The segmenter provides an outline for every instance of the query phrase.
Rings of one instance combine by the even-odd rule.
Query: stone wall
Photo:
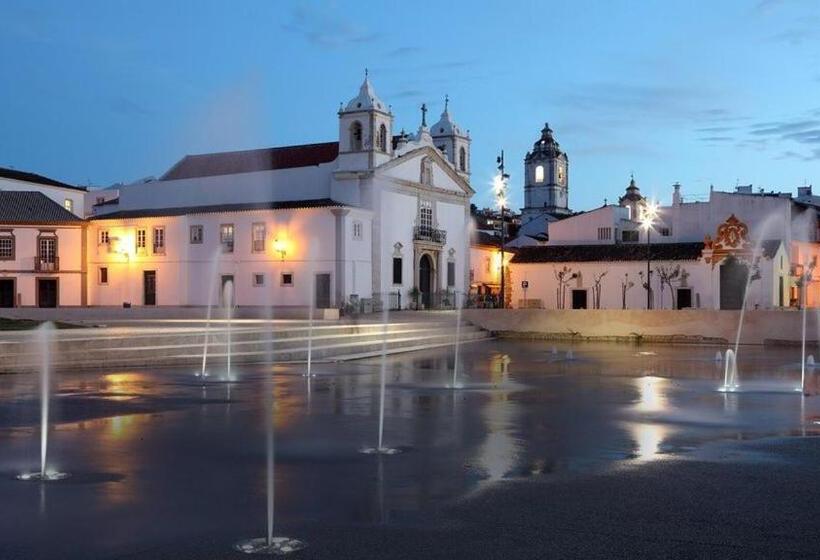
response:
[[[474,324],[502,336],[570,340],[598,340],[689,343],[726,345],[735,341],[740,311],[700,310],[566,310],[522,309],[503,310],[483,309],[464,309],[464,318]],[[747,310],[741,335],[741,344],[799,344],[801,339],[801,312],[793,310]],[[807,340],[813,351],[818,339],[818,309],[809,309],[807,316]]]

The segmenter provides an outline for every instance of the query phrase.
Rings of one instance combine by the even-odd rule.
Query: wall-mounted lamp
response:
[[[279,253],[281,260],[284,261],[287,253],[287,245],[285,241],[278,238],[274,239],[273,247],[275,252]]]

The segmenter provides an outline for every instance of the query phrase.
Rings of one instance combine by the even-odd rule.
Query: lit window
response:
[[[222,224],[220,227],[220,241],[223,253],[232,253],[234,249],[234,224]]]
[[[357,221],[353,222],[353,238],[356,240],[360,240],[362,239],[363,231],[363,227],[361,222],[360,221]]]
[[[281,274],[281,285],[284,286],[293,286],[293,280],[294,282],[293,273],[288,272],[286,272]]]
[[[153,227],[153,254],[165,254],[165,232],[164,227]]]
[[[538,165],[535,169],[535,182],[538,183],[542,183],[544,180],[544,168],[542,165]]]
[[[252,226],[252,251],[255,252],[260,253],[265,251],[266,227],[264,223],[254,223]]]
[[[106,267],[100,267],[99,270],[99,283],[103,285],[109,284],[108,283],[108,268]]]
[[[72,199],[65,199],[64,202],[64,206],[67,211],[72,212],[74,211],[74,203]]]
[[[189,239],[191,244],[202,244],[204,236],[204,230],[202,225],[190,225],[190,235]]]
[[[11,235],[8,234],[0,236],[0,260],[6,261],[15,259],[15,238]]]
[[[257,273],[253,274],[253,286],[258,287],[264,286],[265,280],[265,275],[261,273]]]

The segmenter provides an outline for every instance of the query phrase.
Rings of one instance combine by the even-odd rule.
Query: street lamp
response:
[[[651,201],[647,201],[640,220],[641,226],[646,231],[647,243],[647,276],[646,280],[647,298],[647,310],[652,309],[651,273],[651,231],[658,214],[658,205]]]
[[[497,208],[498,206],[500,212],[501,248],[500,254],[501,260],[500,308],[505,308],[505,265],[504,261],[505,245],[505,209],[508,203],[507,199],[509,174],[505,173],[504,152],[502,149],[501,155],[497,157],[498,168],[498,172],[493,179],[493,187]]]

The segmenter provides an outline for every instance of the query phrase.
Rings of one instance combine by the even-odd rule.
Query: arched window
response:
[[[359,121],[354,121],[350,128],[350,132],[351,136],[350,140],[351,150],[354,151],[362,151],[362,139],[363,135],[362,126]]]
[[[387,130],[385,125],[381,124],[379,128],[377,140],[377,148],[381,151],[387,153]]]
[[[466,172],[466,151],[464,147],[461,147],[459,151],[459,170],[463,172]]]
[[[538,165],[535,169],[535,181],[536,183],[540,183],[544,181],[544,168],[542,165]]]

